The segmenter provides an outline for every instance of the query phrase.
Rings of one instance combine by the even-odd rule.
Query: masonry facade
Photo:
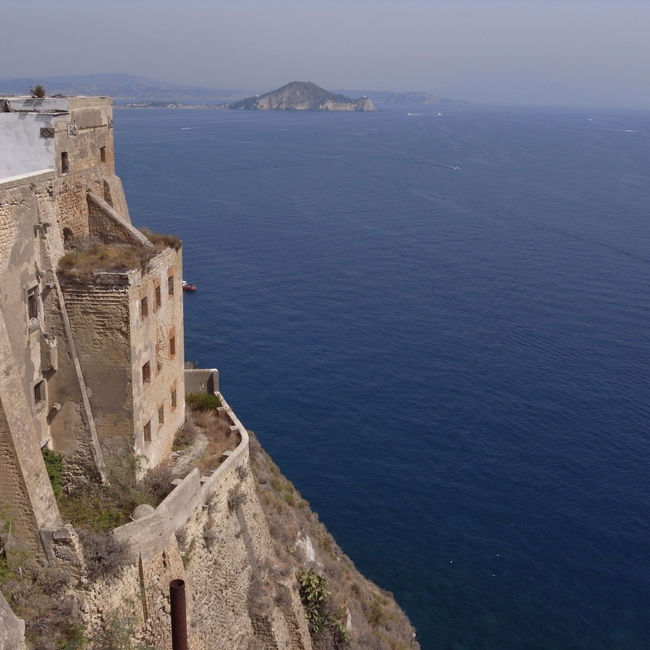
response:
[[[62,524],[40,450],[46,446],[66,456],[66,471],[81,474],[91,468],[101,478],[109,477],[113,467],[134,456],[142,458],[142,470],[157,465],[170,452],[175,432],[184,421],[182,254],[180,241],[147,236],[132,226],[122,187],[114,168],[112,104],[110,98],[43,98],[0,98],[0,511],[12,524],[12,537],[37,552],[43,550],[44,531],[57,530]]]

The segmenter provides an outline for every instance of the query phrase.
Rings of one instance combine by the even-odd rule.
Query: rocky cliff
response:
[[[248,98],[229,105],[229,108],[236,110],[285,110],[320,111],[374,111],[375,107],[369,97],[364,97],[354,100],[342,95],[330,92],[311,82],[305,82],[293,81],[278,89],[262,95]]]

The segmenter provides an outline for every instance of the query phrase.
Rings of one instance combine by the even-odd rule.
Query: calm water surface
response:
[[[187,359],[220,368],[222,390],[248,428],[252,428],[364,573],[394,593],[416,626],[424,649],[633,649],[650,647],[650,516],[648,469],[650,462],[650,306],[650,113],[460,108],[440,116],[410,107],[371,114],[296,114],[213,111],[115,111],[117,162],[134,222],[184,237],[185,278],[199,284],[199,292],[185,297]]]

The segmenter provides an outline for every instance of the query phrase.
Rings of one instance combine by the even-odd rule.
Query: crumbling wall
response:
[[[159,253],[147,266],[146,271],[133,276],[130,288],[130,316],[133,327],[131,331],[131,351],[136,452],[147,458],[150,465],[157,465],[171,450],[174,434],[184,422],[184,338],[181,251],[168,248]],[[148,363],[149,379],[145,381],[143,370]],[[142,300],[146,300],[146,315],[143,311]]]
[[[131,369],[128,277],[123,275],[107,275],[104,282],[100,281],[84,284],[76,282],[62,282],[65,303],[88,392],[97,431],[107,463],[133,453],[133,398]],[[71,399],[65,406],[71,410],[75,407]]]
[[[118,577],[96,583],[88,599],[87,618],[91,635],[120,611],[130,614],[134,637],[161,650],[170,648],[169,581],[180,578],[185,581],[190,645],[194,650],[226,650],[249,647],[249,643],[257,643],[255,647],[311,650],[311,644],[302,608],[295,587],[283,587],[289,595],[279,607],[271,596],[257,593],[263,586],[275,561],[268,525],[259,501],[249,464],[248,434],[226,403],[224,408],[242,438],[240,444],[210,477],[200,477],[195,469],[150,515],[127,524],[114,531],[115,538],[127,544],[132,562]]]
[[[23,650],[25,647],[25,625],[24,621],[16,617],[12,611],[1,593],[0,594],[0,650]]]

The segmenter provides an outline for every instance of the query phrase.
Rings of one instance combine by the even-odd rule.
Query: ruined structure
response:
[[[114,171],[112,105],[108,98],[0,99],[0,356],[3,368],[0,391],[0,499],[15,523],[14,533],[37,550],[41,531],[62,525],[39,449],[47,445],[65,455],[67,471],[92,465],[99,476],[106,479],[109,465],[131,451],[155,466],[170,450],[174,434],[184,419],[183,330],[180,241],[176,246],[157,246],[131,225],[121,184]],[[75,271],[75,255],[93,265],[92,272]],[[59,268],[61,261],[68,262],[67,273]]]
[[[301,604],[295,570],[319,566],[309,534],[319,550],[326,548],[336,569],[353,593],[365,593],[364,606],[375,619],[393,599],[360,576],[275,466],[264,464],[262,450],[254,451],[266,477],[257,479],[251,471],[249,435],[220,393],[217,370],[184,370],[181,243],[175,238],[138,231],[131,223],[120,179],[114,173],[112,102],[106,97],[0,98],[0,554],[37,557],[42,566],[56,567],[67,578],[54,598],[72,602],[87,642],[105,636],[115,624],[149,647],[170,648],[169,582],[180,578],[186,582],[190,648],[197,650],[245,648],[311,649],[308,618]],[[66,486],[108,483],[120,472],[142,473],[169,459],[174,437],[185,420],[185,393],[209,393],[222,400],[218,412],[230,444],[215,468],[188,467],[160,503],[134,509],[130,522],[104,533],[121,550],[120,563],[114,571],[93,575],[90,553],[72,525],[63,519],[44,460],[43,448],[61,453]],[[0,650],[24,648],[24,626],[0,593]],[[257,489],[272,486],[264,501],[288,520],[284,509],[295,506],[310,528],[294,522],[290,534],[277,526],[273,537]],[[401,621],[399,635],[387,627],[376,639],[397,637],[414,648],[412,628],[398,606],[387,622]],[[337,618],[372,635],[363,611],[349,603]],[[311,549],[300,566],[300,544]],[[93,647],[112,647],[95,640]],[[338,634],[348,634],[340,621]]]

